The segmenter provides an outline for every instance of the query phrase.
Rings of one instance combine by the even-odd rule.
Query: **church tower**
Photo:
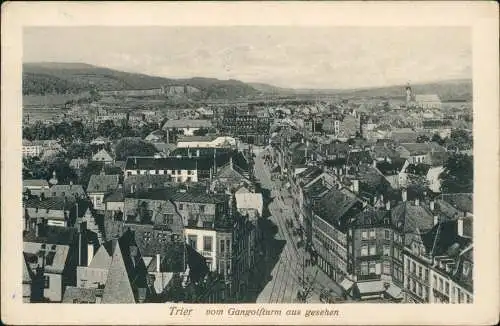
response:
[[[406,104],[407,106],[411,103],[413,94],[412,95],[412,90],[409,83],[407,83],[407,85],[405,89],[406,93]]]

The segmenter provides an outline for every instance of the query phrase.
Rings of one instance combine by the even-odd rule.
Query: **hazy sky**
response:
[[[39,27],[24,29],[24,62],[52,61],[57,62],[82,62],[115,69],[173,78],[197,77],[231,78],[249,82],[263,82],[285,87],[308,88],[347,88],[381,86],[459,78],[471,78],[472,51],[470,29],[446,27],[428,28],[360,27],[142,27]]]

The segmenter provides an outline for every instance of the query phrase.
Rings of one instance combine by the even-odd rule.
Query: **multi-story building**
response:
[[[264,145],[268,143],[268,138],[271,120],[268,113],[263,111],[259,112],[250,112],[247,110],[240,110],[236,108],[225,109],[221,120],[218,121],[217,126],[221,133],[235,137],[240,139],[246,143],[260,145]]]
[[[43,149],[41,145],[36,143],[34,143],[28,140],[23,139],[22,149],[22,153],[23,157],[40,157],[41,154]]]
[[[119,175],[106,175],[102,171],[100,175],[91,175],[87,189],[87,193],[92,202],[94,210],[104,211],[105,209],[104,197],[109,194],[117,190],[119,185]]]

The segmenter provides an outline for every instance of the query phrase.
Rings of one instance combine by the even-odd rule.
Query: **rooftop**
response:
[[[119,180],[119,175],[91,175],[87,189],[87,193],[96,192],[108,192],[113,191],[118,188]]]
[[[164,124],[163,129],[172,128],[208,128],[212,127],[212,124],[210,120],[195,120],[182,119],[178,120],[169,120]]]

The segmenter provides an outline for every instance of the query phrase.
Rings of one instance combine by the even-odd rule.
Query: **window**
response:
[[[371,230],[370,229],[369,234],[370,239],[374,239],[376,238],[375,231],[376,230]]]
[[[361,275],[368,275],[368,263],[366,262],[362,262],[361,265]]]
[[[445,282],[445,292],[448,296],[449,294],[449,282]]]
[[[186,178],[186,182],[189,182],[187,183],[192,182],[192,178],[191,177],[188,177]]]
[[[188,235],[188,242],[192,247],[196,249],[197,247],[197,236],[195,235]]]
[[[200,205],[199,208],[200,212],[205,212],[205,205]]]
[[[226,249],[229,254],[231,251],[231,240],[227,239],[226,242]]]
[[[370,245],[369,250],[369,254],[372,255],[376,255],[376,245]]]
[[[416,265],[415,262],[412,262],[411,265],[411,273],[415,273],[416,269]]]
[[[184,206],[181,202],[179,205],[179,210],[183,210]]]
[[[435,274],[433,277],[433,287],[436,288],[437,288],[437,284],[438,286],[437,281],[437,277]]]
[[[362,231],[362,239],[364,240],[368,239],[367,231]]]
[[[390,256],[390,246],[386,245],[384,245],[383,248],[383,255],[386,256]]]
[[[212,251],[212,237],[208,236],[204,236],[203,239],[203,250],[208,251]]]
[[[412,286],[411,288],[413,293],[416,293],[416,284],[415,280],[411,280]]]
[[[386,274],[391,274],[391,266],[389,261],[384,261],[383,264],[383,273]]]
[[[391,239],[390,230],[386,230],[385,229],[384,234],[386,240],[390,240]]]
[[[50,277],[48,276],[44,276],[44,288],[49,288],[50,286]]]
[[[422,294],[422,286],[419,282],[418,287],[418,294],[421,298]]]
[[[193,175],[192,170],[188,170],[187,173],[188,175],[192,175],[192,173]]]
[[[466,296],[467,302],[468,303],[472,303],[472,297],[467,294]]]
[[[428,281],[429,279],[429,270],[427,269],[426,268],[424,272],[425,278],[424,276],[425,281]]]
[[[439,289],[442,293],[443,289],[443,280],[441,277],[439,280]]]
[[[171,214],[165,214],[165,220],[166,224],[173,224],[173,218],[174,220],[173,216],[175,215]]]
[[[422,266],[418,266],[418,274],[419,278],[422,278]]]
[[[220,252],[223,253],[225,252],[225,244],[224,240],[220,240]]]
[[[176,171],[177,175],[181,175],[181,170],[178,170]]]
[[[368,246],[366,245],[362,245],[361,248],[361,256],[367,256],[368,254]]]
[[[462,293],[460,289],[458,287],[457,289],[457,293],[458,303],[461,303]]]
[[[376,272],[376,263],[374,262],[369,262],[369,273],[371,274],[375,274]]]

